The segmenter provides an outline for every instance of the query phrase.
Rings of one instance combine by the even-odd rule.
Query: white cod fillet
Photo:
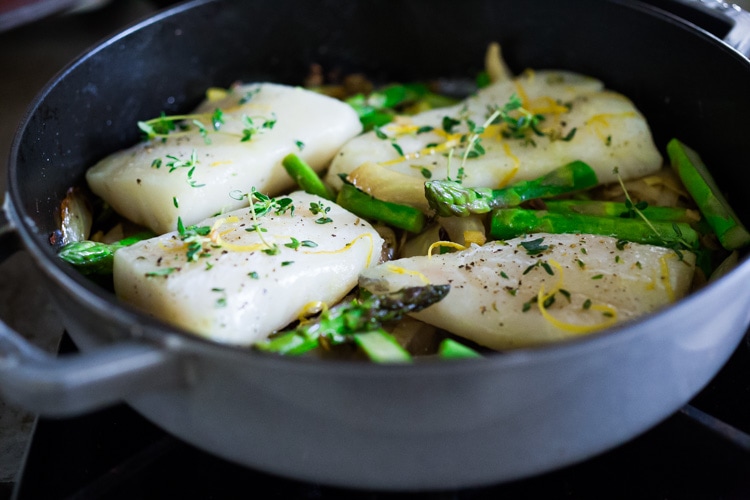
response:
[[[517,78],[500,81],[480,90],[460,104],[450,107],[432,110],[399,120],[382,128],[387,138],[380,137],[373,131],[352,139],[337,153],[327,174],[326,181],[337,187],[341,185],[339,174],[348,174],[365,162],[376,162],[398,172],[423,179],[424,169],[430,170],[432,179],[455,178],[459,175],[464,148],[460,146],[461,137],[468,134],[466,118],[482,126],[489,116],[488,107],[503,107],[514,93],[519,96],[528,111],[545,116],[539,128],[548,135],[540,137],[528,130],[526,138],[507,138],[503,136],[504,125],[490,125],[480,137],[485,154],[465,160],[463,183],[468,186],[498,188],[517,181],[533,179],[574,160],[586,162],[596,171],[601,183],[608,183],[617,179],[613,171],[616,166],[623,179],[639,177],[657,171],[662,165],[662,157],[654,144],[647,122],[631,101],[622,95],[605,89],[599,80],[569,71],[525,71]],[[444,116],[462,122],[447,133],[443,127]],[[431,132],[416,132],[422,127],[434,127]],[[563,140],[573,129],[577,129],[571,140]],[[400,148],[402,156],[394,145]]]
[[[501,350],[538,345],[596,331],[656,310],[681,298],[689,291],[696,259],[692,252],[682,252],[682,261],[674,251],[660,247],[630,243],[618,250],[615,238],[581,234],[553,234],[540,233],[502,242],[496,241],[450,254],[406,258],[385,263],[364,271],[360,278],[360,285],[377,293],[430,283],[452,285],[446,298],[414,316],[419,319],[490,348]],[[549,248],[529,254],[522,243],[540,239]]]
[[[210,235],[196,238],[203,247],[189,263],[186,233],[173,232],[117,250],[114,261],[114,283],[116,296],[158,318],[207,338],[236,345],[249,345],[284,327],[316,306],[331,305],[339,301],[356,286],[359,272],[379,261],[383,240],[369,224],[335,204],[302,192],[296,192],[288,196],[294,200],[294,212],[277,215],[272,212],[256,219],[263,231],[261,238],[248,208],[204,220],[198,225],[211,227]],[[312,213],[311,203],[321,204],[330,211]],[[276,245],[277,253],[269,250]]]
[[[207,217],[246,206],[248,200],[237,197],[238,193],[247,193],[251,187],[273,196],[291,188],[293,183],[280,162],[288,153],[296,153],[318,172],[327,167],[333,155],[346,141],[361,132],[361,125],[355,111],[341,101],[301,88],[268,83],[260,83],[234,87],[221,98],[206,100],[194,112],[202,115],[201,123],[208,129],[205,140],[198,126],[193,126],[186,132],[172,132],[164,143],[160,138],[141,143],[105,158],[88,170],[86,179],[93,192],[108,202],[119,213],[134,222],[150,228],[159,234],[176,229],[178,217],[187,225],[194,224]],[[213,131],[211,118],[216,108],[222,109],[224,122],[217,131]],[[243,141],[243,130],[254,130],[250,139]],[[243,116],[253,121],[251,125]]]

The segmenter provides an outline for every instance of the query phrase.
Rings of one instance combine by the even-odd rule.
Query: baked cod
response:
[[[694,272],[695,256],[691,251],[676,252],[667,248],[633,243],[620,244],[616,238],[584,234],[537,234],[507,240],[489,242],[482,246],[473,245],[466,250],[447,254],[406,258],[384,263],[362,271],[359,285],[376,294],[427,284],[448,284],[452,287],[446,298],[413,316],[418,319],[490,348],[500,350],[544,344],[600,330],[654,311],[680,299],[688,293]]]
[[[333,186],[341,186],[340,174],[352,174],[360,166],[375,163],[387,170],[424,181],[426,177],[437,179],[462,177],[465,186],[497,188],[519,181],[537,178],[562,165],[578,160],[590,165],[596,171],[600,184],[617,181],[616,167],[622,180],[640,177],[659,171],[664,161],[655,145],[646,120],[627,97],[606,89],[600,80],[567,71],[528,71],[515,78],[504,79],[478,91],[457,105],[428,111],[407,117],[400,117],[394,122],[350,140],[336,155],[325,179]],[[495,109],[502,108],[513,96],[517,97],[528,114],[542,116],[535,130],[521,136],[513,136],[506,123],[486,123]],[[483,129],[477,134],[482,150],[481,154],[464,156],[471,133],[469,122]],[[379,193],[369,189],[371,195],[378,197]]]
[[[301,317],[337,303],[356,286],[360,271],[379,262],[383,241],[370,224],[333,203],[298,190],[282,199],[292,200],[281,213],[275,207],[263,216],[254,216],[248,207],[202,221],[197,225],[149,239],[118,250],[114,259],[114,287],[118,297],[153,316],[201,336],[233,345],[251,345]]]
[[[92,191],[112,206],[118,214],[159,234],[176,230],[178,218],[186,225],[195,224],[207,217],[246,206],[248,201],[240,196],[251,187],[272,196],[293,188],[294,182],[280,163],[287,154],[295,153],[319,173],[327,166],[334,154],[346,141],[360,133],[362,128],[357,115],[350,106],[338,100],[302,88],[269,83],[259,83],[234,87],[228,91],[215,90],[188,118],[179,122],[176,129],[115,153],[101,160],[87,171],[86,179]],[[188,125],[187,130],[179,130],[180,125]]]

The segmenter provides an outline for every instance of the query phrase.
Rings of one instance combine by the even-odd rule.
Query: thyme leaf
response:
[[[536,239],[522,242],[520,243],[522,247],[526,250],[528,254],[533,255],[541,253],[549,249],[549,245],[544,245],[543,242],[544,238],[541,237]]]

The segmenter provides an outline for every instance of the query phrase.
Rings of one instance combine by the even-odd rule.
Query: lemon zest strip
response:
[[[520,165],[520,161],[516,155],[512,152],[509,143],[505,142],[502,144],[505,154],[512,160],[513,164],[512,170],[506,174],[502,180],[498,184],[498,188],[502,188],[509,184],[511,180],[515,177],[519,169]]]
[[[428,258],[431,258],[434,248],[441,247],[448,247],[453,248],[459,250],[464,250],[469,248],[465,246],[458,243],[453,242],[449,241],[438,241],[431,244],[429,248],[427,254]]]
[[[597,324],[587,325],[581,325],[565,322],[557,319],[549,313],[543,303],[549,295],[545,296],[543,286],[541,286],[537,298],[538,306],[543,318],[556,327],[569,332],[577,334],[585,334],[610,327],[617,322],[617,317],[616,310],[612,307],[605,304],[594,304],[589,308],[594,310],[608,313],[611,315],[607,319]]]
[[[372,256],[374,248],[374,242],[372,233],[363,233],[357,236],[351,241],[346,244],[342,248],[333,250],[307,251],[302,252],[308,254],[335,254],[344,252],[348,250],[359,240],[363,238],[369,238],[370,242],[370,246],[366,262],[366,265],[369,266],[372,260]]]
[[[412,270],[407,269],[393,264],[387,264],[387,268],[394,273],[397,274],[412,276],[418,277],[421,281],[427,285],[430,285],[430,280],[422,273],[418,271]]]
[[[591,126],[593,127],[594,131],[600,139],[605,140],[608,134],[607,130],[611,127],[608,118],[630,118],[637,117],[636,113],[632,111],[624,111],[626,112],[614,113],[605,113],[597,114],[591,117],[584,123],[584,127]]]
[[[666,293],[671,303],[675,301],[675,293],[672,287],[670,278],[671,276],[669,265],[666,259],[672,258],[676,258],[676,254],[672,253],[668,253],[661,256],[659,260],[661,272],[660,271],[659,279],[664,287]]]
[[[568,112],[570,108],[559,104],[550,96],[540,96],[530,101],[527,109],[533,114],[563,114]]]
[[[593,304],[589,309],[609,313],[611,316],[601,323],[590,325],[578,325],[559,320],[552,316],[544,305],[547,300],[562,288],[564,268],[556,261],[551,259],[547,262],[559,272],[559,278],[549,293],[544,294],[544,285],[541,285],[537,295],[537,304],[543,317],[554,326],[563,330],[578,334],[584,334],[606,328],[616,323],[617,319],[617,313],[615,308],[605,304]]]

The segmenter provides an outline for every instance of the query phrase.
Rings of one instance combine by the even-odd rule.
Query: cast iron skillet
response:
[[[402,367],[278,358],[209,343],[137,313],[59,262],[47,239],[57,225],[57,208],[67,187],[81,182],[86,168],[103,156],[139,140],[136,120],[191,109],[209,86],[227,86],[236,80],[299,83],[314,62],[333,69],[362,71],[381,81],[470,76],[479,71],[488,41],[499,41],[512,68],[563,68],[591,75],[630,97],[649,119],[658,145],[675,136],[700,151],[740,217],[750,220],[750,202],[740,173],[747,156],[746,120],[750,112],[750,61],[727,41],[747,52],[746,13],[722,6],[724,17],[690,9],[684,11],[708,26],[705,30],[649,4],[611,0],[464,1],[426,0],[372,2],[276,0],[237,3],[203,0],[179,6],[136,25],[84,54],[56,77],[32,103],[12,146],[2,237],[4,252],[25,248],[45,275],[70,333],[82,352],[65,359],[49,358],[0,323],[0,389],[5,399],[45,415],[71,415],[124,399],[146,417],[177,436],[226,459],[284,476],[350,487],[409,490],[473,486],[529,476],[587,458],[630,439],[669,416],[704,387],[731,355],[750,323],[750,261],[744,257],[734,271],[660,313],[599,334],[553,346],[494,355],[478,361],[424,362]],[[685,10],[683,3],[660,1],[659,6]]]

